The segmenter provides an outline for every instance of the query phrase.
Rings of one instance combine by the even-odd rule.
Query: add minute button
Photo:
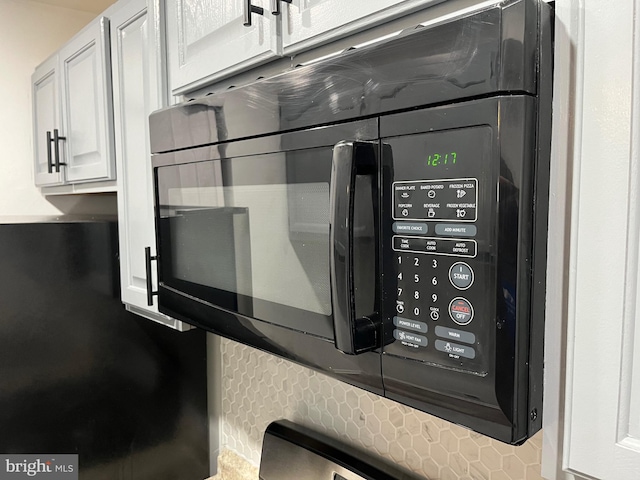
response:
[[[475,237],[477,233],[477,226],[470,224],[436,224],[435,229],[435,233],[438,235],[444,235],[462,237]]]

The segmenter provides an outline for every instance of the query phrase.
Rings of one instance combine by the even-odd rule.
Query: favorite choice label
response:
[[[35,479],[60,480],[78,480],[78,454],[51,455],[47,454],[37,455],[29,455],[13,454],[11,455],[0,455],[0,480]]]

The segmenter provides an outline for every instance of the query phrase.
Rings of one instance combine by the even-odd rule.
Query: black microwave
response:
[[[508,443],[520,444],[541,428],[544,318],[551,113],[552,40],[550,6],[538,0],[508,0],[435,24],[421,27],[237,88],[205,96],[151,114],[150,125],[155,194],[159,310],[172,317],[307,366],[374,393],[427,412]]]

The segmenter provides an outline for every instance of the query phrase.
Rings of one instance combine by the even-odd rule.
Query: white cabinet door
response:
[[[99,17],[59,51],[61,73],[63,130],[66,161],[65,174],[68,183],[102,180],[110,180],[115,178],[115,167],[113,155],[113,130],[111,84],[110,79],[110,57],[108,48],[109,20],[105,17]]]
[[[545,478],[563,478],[562,471],[583,478],[607,480],[640,479],[640,203],[639,123],[640,119],[640,20],[637,15],[638,2],[620,2],[614,9],[600,0],[573,0],[556,3],[556,84],[554,88],[554,148],[553,171],[565,168],[571,182],[562,179],[553,185],[566,189],[570,197],[565,203],[571,210],[553,210],[549,216],[562,227],[554,231],[566,237],[549,236],[549,249],[556,251],[568,242],[569,259],[564,269],[549,265],[556,279],[553,294],[548,294],[548,305],[561,307],[559,316],[547,317],[545,383],[546,408],[564,397],[565,412],[553,412],[544,427],[545,441],[543,464]],[[558,353],[566,353],[566,384],[561,383],[565,367]],[[562,327],[564,311],[566,315],[566,332]],[[563,433],[554,422],[562,422]],[[556,438],[564,438],[559,447]],[[563,458],[554,459],[560,451]]]
[[[149,0],[149,9],[146,0],[131,0],[118,3],[110,18],[114,106],[116,159],[118,174],[118,199],[121,287],[122,302],[133,312],[180,330],[187,329],[187,325],[159,313],[156,305],[147,306],[147,296],[145,258],[145,247],[151,247],[154,256],[155,246],[152,173],[149,144],[148,117],[151,112],[164,106],[166,101],[163,95],[163,63],[161,34],[154,19],[160,0]],[[157,285],[155,274],[151,285]]]
[[[203,85],[207,82],[239,71],[253,65],[264,62],[280,53],[280,40],[277,34],[277,18],[270,13],[268,0],[252,0],[253,5],[264,9],[264,15],[251,14],[251,27],[243,24],[245,0],[166,0],[167,28],[167,47],[170,67],[169,74],[172,93],[176,95]]]
[[[289,54],[318,45],[378,24],[386,20],[408,14],[426,6],[438,3],[444,0],[358,0],[345,2],[344,0],[293,0],[289,5],[281,0],[280,6],[283,17],[283,24],[282,29],[284,54]]]
[[[53,168],[54,156],[53,146],[50,138],[53,138],[54,130],[59,128],[60,122],[59,114],[58,79],[58,56],[54,55],[37,68],[32,77],[33,126],[34,174],[35,184],[39,186],[60,184],[64,177]]]

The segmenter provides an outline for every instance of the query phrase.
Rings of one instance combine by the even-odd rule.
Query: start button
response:
[[[473,283],[474,279],[474,274],[472,269],[467,263],[463,262],[455,262],[451,267],[449,271],[449,278],[451,282],[457,289],[461,290],[465,290],[469,288]]]

